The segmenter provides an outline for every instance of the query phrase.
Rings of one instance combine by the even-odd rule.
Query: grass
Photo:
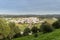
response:
[[[56,20],[51,19],[47,18],[46,21],[51,24],[53,24]]]
[[[40,35],[36,38],[35,39],[34,35],[22,37],[13,39],[14,40],[60,40],[60,29],[56,29],[56,30],[50,33],[43,34],[39,33],[37,34]]]
[[[28,28],[28,24],[16,24],[19,28],[22,32],[27,26]]]

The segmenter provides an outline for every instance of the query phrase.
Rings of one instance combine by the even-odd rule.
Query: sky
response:
[[[0,0],[0,14],[9,14],[16,15],[20,15],[33,14],[39,15],[44,14],[42,15],[47,14],[60,14],[60,0]]]

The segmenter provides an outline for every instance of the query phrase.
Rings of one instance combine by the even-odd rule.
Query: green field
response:
[[[60,40],[60,29],[56,29],[55,31],[54,29],[54,32],[44,34],[40,33],[38,33],[38,37],[36,38],[35,39],[34,35],[22,37],[13,39],[14,40]]]

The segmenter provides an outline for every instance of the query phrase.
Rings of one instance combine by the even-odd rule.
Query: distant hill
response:
[[[55,15],[57,14],[53,15],[0,15],[0,17],[7,17],[5,18],[14,17],[35,17],[46,18],[52,18],[53,17],[60,18],[60,15]]]

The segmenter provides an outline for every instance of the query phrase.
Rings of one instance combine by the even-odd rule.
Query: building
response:
[[[10,22],[21,23],[39,23],[39,18],[35,17],[30,17],[26,18],[19,18],[16,20],[17,19],[12,19],[11,17],[10,21],[9,18],[6,18],[6,20],[7,20]]]

